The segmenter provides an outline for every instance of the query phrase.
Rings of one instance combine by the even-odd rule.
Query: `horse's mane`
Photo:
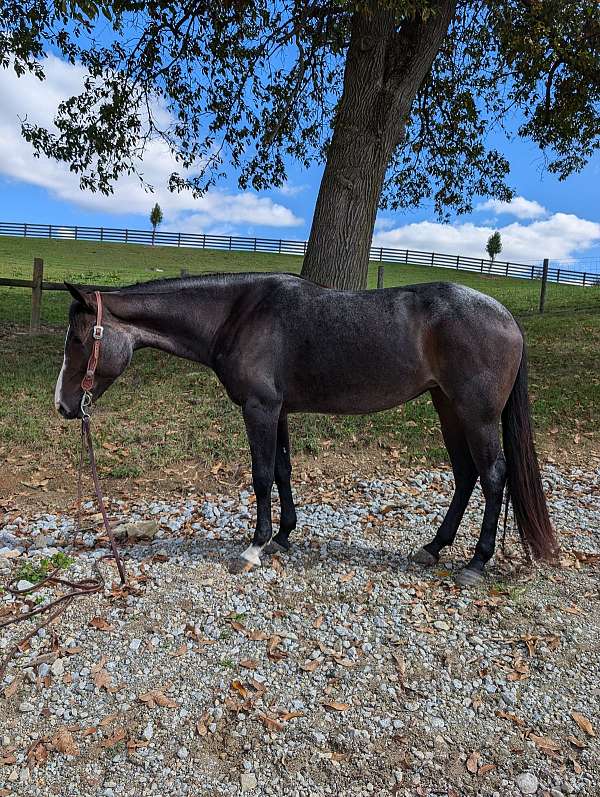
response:
[[[265,279],[280,276],[299,276],[290,273],[270,272],[242,272],[236,273],[208,272],[200,275],[169,278],[164,278],[117,287],[111,292],[143,294],[168,293],[179,290],[197,287],[204,287],[220,285],[253,283],[258,279]]]

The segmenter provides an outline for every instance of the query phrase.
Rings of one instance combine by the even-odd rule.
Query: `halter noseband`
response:
[[[93,328],[93,344],[92,351],[88,360],[86,371],[81,383],[81,387],[83,391],[83,395],[81,403],[81,409],[84,417],[89,417],[89,413],[87,410],[91,407],[92,399],[91,391],[94,385],[94,378],[99,358],[101,341],[103,337],[104,329],[102,325],[102,320],[103,308],[101,295],[99,291],[95,291],[95,296],[97,305],[96,318],[96,322]]]

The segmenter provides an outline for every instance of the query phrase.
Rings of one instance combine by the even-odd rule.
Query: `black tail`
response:
[[[557,555],[558,547],[554,531],[549,516],[541,481],[537,456],[534,445],[528,393],[527,356],[524,342],[522,358],[514,385],[502,415],[504,453],[507,463],[507,483],[517,525],[524,544],[537,559],[552,559]]]

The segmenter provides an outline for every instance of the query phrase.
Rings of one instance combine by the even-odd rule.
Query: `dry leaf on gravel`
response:
[[[93,679],[95,686],[100,689],[104,688],[108,691],[112,687],[112,683],[111,678],[108,672],[103,668],[95,672]]]
[[[479,762],[481,758],[481,754],[477,751],[473,751],[467,759],[466,763],[466,767],[468,771],[472,774],[477,774],[479,766]]]
[[[178,704],[174,699],[167,697],[160,689],[152,689],[146,693],[139,695],[138,699],[150,708],[158,707],[177,708]]]
[[[490,764],[485,764],[478,769],[477,774],[478,777],[481,777],[496,769],[496,765],[489,763]]]
[[[499,710],[495,712],[497,717],[503,718],[509,720],[519,726],[524,726],[525,724],[524,720],[523,720],[516,715],[512,713]]]
[[[89,626],[102,631],[109,631],[113,630],[113,626],[104,618],[99,616],[96,616],[89,621]]]
[[[570,743],[580,749],[585,749],[588,745],[583,741],[572,735],[568,735],[567,739]]]
[[[255,659],[244,659],[240,661],[240,665],[242,668],[254,670],[258,668],[258,661]]]
[[[313,659],[307,661],[303,664],[299,665],[301,669],[307,672],[315,672],[321,664],[323,660],[321,659]]]
[[[353,579],[355,575],[355,571],[349,571],[351,572],[347,573],[339,578],[340,583],[346,583]]]
[[[578,712],[572,711],[571,716],[580,728],[582,730],[588,735],[593,737],[597,735],[596,734],[592,725],[589,719],[582,714]]]
[[[314,620],[313,624],[313,628],[318,629],[320,628],[324,620],[324,615],[320,615]]]
[[[79,749],[75,742],[71,733],[65,726],[59,728],[51,739],[51,742],[55,749],[65,754],[74,756],[79,755]]]
[[[17,692],[19,687],[21,683],[21,679],[19,677],[15,677],[11,683],[4,689],[4,695],[7,699],[13,696]]]
[[[350,704],[333,701],[328,701],[321,704],[326,708],[329,708],[333,710],[341,712],[345,711],[350,708]]]
[[[530,733],[529,738],[535,745],[538,749],[547,754],[554,754],[561,750],[561,744],[558,742],[548,737],[540,736]]]
[[[171,654],[171,657],[175,658],[180,657],[185,655],[188,651],[187,645],[184,643]]]
[[[121,741],[125,740],[126,733],[124,727],[120,726],[115,729],[112,736],[108,737],[102,741],[100,746],[106,748],[112,747]]]
[[[269,717],[265,715],[258,715],[258,719],[269,729],[272,730],[279,731],[283,730],[283,724],[277,720]]]
[[[249,690],[238,680],[236,679],[232,681],[231,687],[234,691],[238,692],[243,699],[246,699],[249,695]]]
[[[48,758],[48,751],[43,739],[38,739],[31,744],[27,752],[27,758],[29,766],[41,766],[45,764]]]

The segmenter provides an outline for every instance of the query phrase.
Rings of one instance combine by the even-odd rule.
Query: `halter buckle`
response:
[[[103,338],[104,328],[102,325],[94,325],[93,330],[93,339],[96,340],[100,340]]]

